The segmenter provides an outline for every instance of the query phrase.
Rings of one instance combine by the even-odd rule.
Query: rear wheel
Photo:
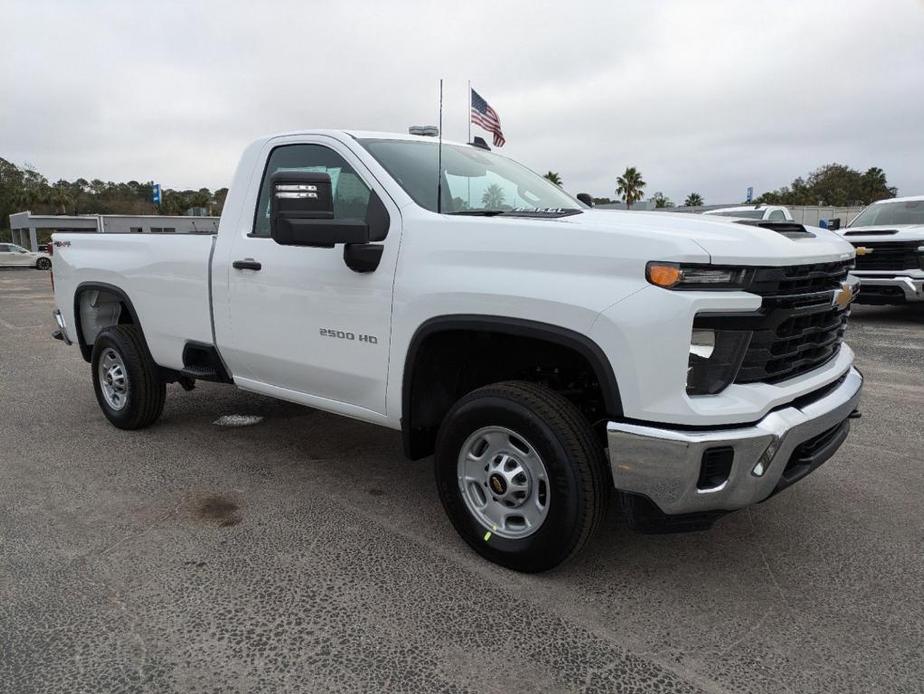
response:
[[[51,260],[45,257],[41,257],[37,259],[35,267],[39,270],[48,271],[51,267]]]
[[[158,376],[156,366],[147,354],[140,331],[134,325],[120,325],[105,329],[98,335],[94,345],[91,362],[95,394],[101,409],[112,424],[123,429],[140,429],[148,426],[158,419],[163,410],[166,392],[165,384]]]
[[[570,401],[548,388],[527,382],[504,382],[481,388],[462,398],[448,413],[438,435],[435,460],[437,485],[443,505],[458,532],[479,554],[494,562],[518,571],[535,572],[551,569],[575,554],[584,546],[605,513],[610,487],[602,446],[594,439],[588,422]]]

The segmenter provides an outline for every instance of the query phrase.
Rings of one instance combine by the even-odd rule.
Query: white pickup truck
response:
[[[149,426],[161,415],[169,381],[190,389],[198,379],[232,383],[241,388],[399,430],[410,459],[433,455],[438,493],[459,534],[485,558],[521,571],[548,570],[579,551],[602,518],[614,489],[631,526],[651,531],[703,529],[724,513],[762,501],[814,470],[841,446],[858,405],[862,379],[843,337],[855,289],[848,277],[855,250],[833,232],[764,228],[686,214],[594,211],[514,161],[477,146],[371,132],[312,131],[261,138],[246,149],[236,172],[216,234],[61,233],[53,235],[57,337],[78,346],[90,366],[98,404],[112,424],[129,430]]]
[[[794,222],[791,211],[786,206],[772,205],[750,205],[744,206],[729,207],[709,210],[701,213],[708,216],[716,216],[729,217],[739,219],[758,220],[776,222]]]
[[[924,301],[924,196],[910,196],[879,201],[868,206],[839,232],[856,247],[856,265],[853,274],[862,281],[862,291],[858,298],[858,303],[898,305]]]

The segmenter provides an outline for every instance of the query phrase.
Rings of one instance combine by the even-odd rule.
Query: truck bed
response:
[[[55,233],[53,237],[54,246],[53,265],[56,300],[70,330],[69,338],[77,343],[77,313],[81,299],[74,300],[78,289],[89,287],[105,291],[107,287],[116,287],[125,294],[138,314],[144,316],[143,331],[155,362],[167,368],[182,369],[184,345],[189,341],[212,344],[209,290],[209,260],[215,236],[210,234],[183,234],[177,235],[105,233]],[[84,324],[82,330],[93,330],[92,326]],[[96,301],[91,295],[82,301]]]

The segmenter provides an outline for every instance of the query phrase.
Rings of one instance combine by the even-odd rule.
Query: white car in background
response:
[[[32,267],[41,270],[49,270],[51,267],[51,259],[47,253],[41,252],[32,252],[20,246],[10,243],[0,243],[0,267],[18,266],[21,267]]]
[[[716,209],[703,212],[704,215],[712,215],[742,219],[747,219],[778,222],[790,222],[795,221],[787,207],[783,206],[765,205],[749,205]]]

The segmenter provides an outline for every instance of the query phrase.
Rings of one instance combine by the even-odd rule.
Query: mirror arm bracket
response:
[[[343,260],[348,267],[355,272],[360,273],[367,273],[375,271],[380,263],[384,247],[382,244],[370,243],[349,243],[344,245]]]

